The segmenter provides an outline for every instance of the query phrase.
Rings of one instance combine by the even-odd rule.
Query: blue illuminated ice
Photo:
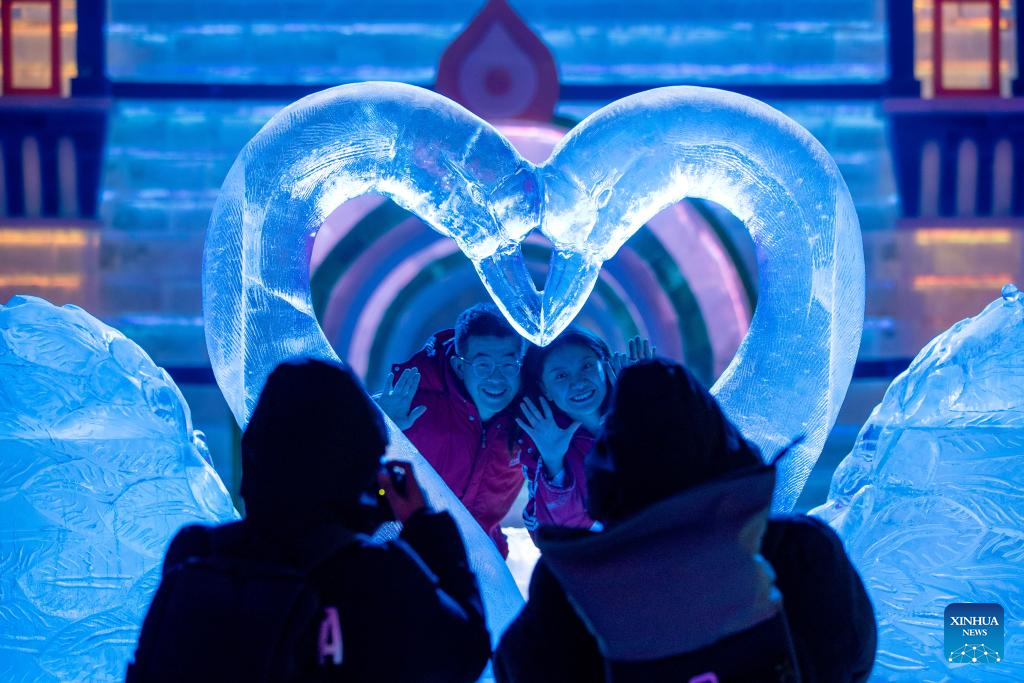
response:
[[[452,515],[462,535],[466,548],[468,562],[480,585],[486,620],[492,640],[492,645],[496,647],[501,636],[523,607],[523,599],[515,580],[494,543],[484,532],[465,507],[426,460],[391,420],[385,417],[389,430],[390,443],[386,459],[402,459],[412,464],[416,478],[423,490],[428,503],[434,510],[446,510]],[[396,525],[387,525],[376,535],[379,540],[396,536],[399,529]],[[481,680],[489,680],[489,672]]]
[[[157,585],[164,550],[179,527],[188,523],[217,523],[238,517],[220,480],[202,454],[206,449],[192,429],[189,409],[175,384],[138,346],[76,306],[56,307],[36,297],[15,297],[0,309],[0,681],[120,681],[134,647],[136,635]]]
[[[945,607],[950,603],[993,602],[1002,605],[1009,620],[1024,615],[1024,363],[1020,351],[1024,317],[1024,301],[1016,288],[1008,284],[1003,295],[975,317],[960,322],[925,346],[907,371],[894,380],[860,432],[853,450],[836,470],[826,505],[813,511],[837,529],[869,589],[879,623],[879,651],[873,681],[963,680],[1024,681],[1024,660],[1008,656],[998,665],[951,665],[943,648]],[[1024,652],[1024,632],[1012,622],[1005,626],[1005,652]]]
[[[297,356],[336,358],[314,315],[309,288],[310,245],[325,217],[347,199],[372,192],[386,195],[456,242],[473,264],[492,297],[518,331],[536,343],[546,344],[575,317],[592,290],[603,262],[661,209],[685,197],[704,197],[723,205],[746,223],[756,245],[759,267],[759,299],[749,334],[714,389],[730,417],[770,456],[801,434],[805,439],[782,464],[775,507],[789,510],[799,496],[844,398],[858,350],[863,316],[864,274],[859,225],[847,187],[826,150],[795,122],[761,102],[729,92],[693,87],[661,88],[631,96],[599,110],[571,131],[541,167],[529,163],[490,125],[435,92],[396,83],[363,83],[336,87],[309,96],[280,111],[243,149],[228,174],[212,216],[205,250],[204,309],[208,349],[218,382],[238,422],[245,426],[267,375],[280,361]],[[555,246],[544,290],[537,291],[523,261],[520,244],[533,229],[540,229]]]

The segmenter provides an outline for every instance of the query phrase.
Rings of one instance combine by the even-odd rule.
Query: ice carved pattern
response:
[[[0,313],[0,680],[37,681],[121,681],[138,631],[159,580],[162,557],[175,531],[186,523],[220,523],[238,518],[223,484],[196,447],[189,410],[175,384],[137,345],[75,306],[56,307],[35,297],[13,297]]]
[[[1006,652],[1022,652],[1024,636],[1013,616],[1024,614],[1024,576],[1019,565],[1024,557],[1024,362],[1018,349],[1024,322],[1024,306],[1014,286],[1007,286],[1003,296],[974,317],[960,322],[931,341],[892,384],[861,430],[853,450],[836,469],[827,503],[813,511],[836,528],[869,589],[879,624],[878,657],[872,681],[934,681],[947,680],[1018,681],[1024,679],[1024,666],[1019,658],[1005,657],[1000,663],[988,665],[950,664],[943,646],[943,612],[953,602],[996,602],[1005,609]]]

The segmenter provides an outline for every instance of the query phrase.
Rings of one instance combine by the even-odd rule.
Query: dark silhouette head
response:
[[[763,464],[758,449],[747,441],[725,416],[717,402],[700,382],[683,365],[664,359],[654,359],[640,362],[623,370],[613,391],[611,406],[594,449],[586,461],[588,488],[588,509],[592,517],[607,523],[619,520],[687,489],[739,470]]]
[[[242,438],[242,475],[241,492],[249,519],[262,526],[285,529],[332,521],[342,521],[347,512],[358,509],[360,497],[372,484],[382,456],[388,445],[388,433],[380,410],[368,396],[357,378],[340,364],[309,359],[281,363],[269,376]]]

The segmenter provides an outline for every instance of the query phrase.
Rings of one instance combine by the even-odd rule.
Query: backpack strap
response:
[[[324,525],[314,529],[296,541],[289,541],[285,550],[279,540],[241,522],[220,526],[203,535],[203,548],[196,547],[190,556],[195,557],[243,559],[261,564],[293,567],[298,574],[307,575],[341,551],[349,547],[371,542],[368,537],[338,525]],[[249,554],[243,550],[247,546],[272,550],[268,553],[257,552],[256,556],[244,557]]]
[[[304,537],[297,546],[302,558],[298,568],[306,573],[310,573],[342,551],[348,548],[369,540],[366,536],[337,525],[320,527]]]

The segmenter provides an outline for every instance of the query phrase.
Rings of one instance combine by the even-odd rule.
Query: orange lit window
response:
[[[77,29],[76,8],[77,0],[0,0],[0,43],[2,78],[2,93],[9,94],[68,95],[70,90],[70,80],[77,75],[75,53]]]
[[[1015,9],[1013,0],[914,0],[915,22],[915,75],[921,81],[923,97],[951,95],[1010,95],[1012,81],[1016,76]]]
[[[74,302],[84,306],[93,303],[97,282],[99,233],[94,224],[71,223],[31,224],[24,222],[17,224],[5,224],[0,220],[0,302],[7,302],[10,297],[19,294],[41,296],[56,302]]]

